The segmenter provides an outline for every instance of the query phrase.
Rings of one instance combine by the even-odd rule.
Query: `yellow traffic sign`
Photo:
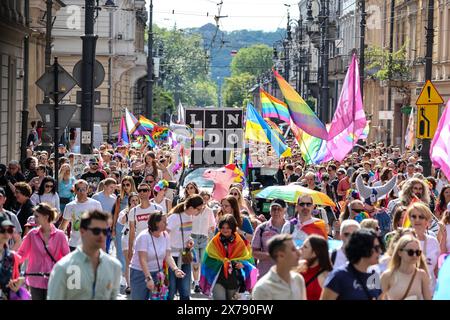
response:
[[[445,103],[443,99],[433,84],[430,80],[427,80],[417,100],[416,104],[417,106],[422,105],[437,105]]]
[[[433,139],[438,123],[439,109],[438,105],[417,105],[417,126],[416,137],[420,139]]]

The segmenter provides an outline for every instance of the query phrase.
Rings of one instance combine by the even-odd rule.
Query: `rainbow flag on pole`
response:
[[[267,92],[260,87],[260,95],[262,110],[262,114],[263,118],[268,119],[273,118],[278,119],[287,123],[289,123],[290,119],[289,111],[287,105],[283,102],[275,97],[272,96]]]
[[[328,140],[328,134],[325,126],[311,109],[307,103],[303,99],[289,84],[277,71],[273,70],[275,76],[286,101],[288,106],[289,113],[292,119],[296,126],[300,128],[312,136],[320,138],[324,140]]]
[[[270,143],[275,151],[279,157],[286,157],[291,155],[291,149],[280,138],[278,133],[273,130],[264,120],[261,116],[256,110],[251,103],[248,103],[247,108],[246,126],[245,133],[245,139],[269,144]]]

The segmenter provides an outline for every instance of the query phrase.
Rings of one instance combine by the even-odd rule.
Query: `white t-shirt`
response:
[[[162,207],[153,203],[148,206],[150,207],[143,209],[140,204],[134,208],[130,211],[128,215],[128,219],[130,224],[134,222],[136,222],[136,236],[140,234],[143,230],[147,230],[148,228],[148,220],[151,214],[157,211],[162,211]]]
[[[321,220],[313,217],[312,218],[306,221],[302,224],[301,224],[299,219],[298,222],[295,226],[293,231],[292,234],[293,239],[296,240],[305,241],[308,236],[308,234],[301,230],[300,231],[300,226],[301,226],[313,223],[316,221]],[[283,225],[281,233],[286,234],[284,233],[288,234],[290,233],[291,225],[290,221],[285,221],[287,222]]]
[[[337,250],[336,257],[335,261],[333,265],[333,270],[337,269],[338,268],[347,264],[348,260],[344,252],[344,250],[341,246],[341,248]]]
[[[134,248],[132,259],[130,265],[131,268],[143,271],[140,262],[138,253],[139,251],[147,253],[147,263],[149,272],[155,272],[159,271],[158,266],[158,262],[156,258],[155,252],[155,248],[158,256],[160,268],[162,268],[167,249],[170,250],[170,238],[167,232],[162,233],[159,237],[153,237],[155,247],[154,248],[152,241],[152,237],[146,229],[137,236]]]
[[[174,213],[169,216],[167,220],[167,229],[169,230],[172,256],[179,257],[180,252],[186,245],[192,233],[193,217],[188,215],[184,213],[178,214]],[[183,229],[184,245],[182,241],[181,229]],[[180,219],[180,215],[183,224],[181,227]]]
[[[433,294],[436,282],[436,278],[434,272],[434,270],[438,262],[438,259],[440,255],[440,246],[438,240],[434,237],[429,235],[425,235],[427,244],[425,249],[424,246],[424,241],[420,241],[421,247],[425,255],[429,273],[430,275],[430,289]]]
[[[163,198],[163,199],[160,204],[156,202],[155,198],[154,198],[150,200],[150,203],[158,205],[162,208],[162,212],[165,214],[167,214],[168,213],[168,209],[167,204],[170,200],[167,198]]]
[[[216,222],[213,211],[209,208],[207,207],[198,215],[193,217],[192,234],[209,236],[208,235],[209,231],[212,227],[214,229],[216,225]]]
[[[98,201],[87,197],[87,201],[81,203],[76,200],[69,202],[66,206],[64,210],[63,218],[71,221],[71,230],[69,242],[69,246],[75,247],[81,244],[80,231],[79,233],[81,218],[81,216],[84,212],[89,211],[98,210],[103,211],[100,201]]]

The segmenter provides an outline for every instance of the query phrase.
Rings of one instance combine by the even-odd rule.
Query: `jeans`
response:
[[[122,267],[122,271],[124,274],[125,270],[125,258],[123,254],[122,241],[122,232],[124,227],[125,226],[117,222],[116,227],[116,233],[115,242],[117,259],[120,261]]]
[[[149,300],[151,291],[147,287],[145,280],[144,272],[136,269],[130,268],[130,278],[131,300]],[[158,281],[157,276],[158,272],[151,272],[150,274],[154,282]]]
[[[32,299],[33,300],[46,300],[47,298],[47,289],[38,288],[32,287],[30,287],[30,291]]]
[[[223,287],[221,284],[217,283],[214,286],[213,291],[212,289],[213,300],[232,300],[232,298],[238,290],[239,289],[234,289],[230,290]]]
[[[181,264],[181,270],[186,274],[184,278],[177,278],[173,270],[169,267],[169,289],[168,300],[173,300],[176,293],[178,291],[180,295],[180,300],[190,300],[190,296],[191,274],[191,264]],[[178,257],[173,257],[176,264],[178,264]]]

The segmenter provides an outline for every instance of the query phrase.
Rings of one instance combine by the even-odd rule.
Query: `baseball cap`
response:
[[[274,206],[280,206],[282,208],[286,208],[286,202],[284,200],[280,199],[277,199],[273,200],[270,206],[271,209]]]
[[[10,221],[6,215],[0,214],[0,227],[14,227],[14,224]]]
[[[35,222],[35,218],[32,214],[32,216],[28,217],[26,224],[23,226],[28,227],[36,227],[37,225],[36,220]]]
[[[60,144],[59,143],[58,148],[62,147],[66,147],[65,146],[64,144]]]
[[[343,173],[345,176],[347,173],[347,171],[343,168],[339,168],[337,171],[337,173]]]
[[[95,158],[90,158],[89,161],[90,164],[95,164],[93,163],[98,164],[98,160]]]

